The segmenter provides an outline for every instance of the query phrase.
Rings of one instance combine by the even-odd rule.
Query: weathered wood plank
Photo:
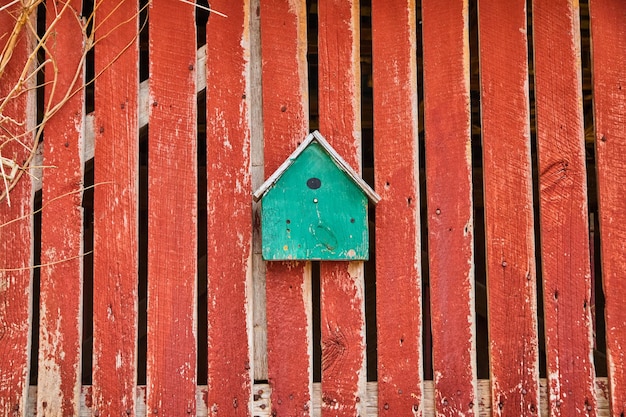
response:
[[[0,416],[25,415],[27,398],[32,320],[31,311],[32,307],[33,257],[34,242],[32,213],[33,209],[33,180],[29,174],[22,174],[17,184],[10,193],[9,200],[5,197],[0,203],[0,236],[2,243],[0,257]],[[32,130],[35,126],[36,99],[34,90],[27,90],[34,86],[34,78],[25,83],[23,90],[17,92],[21,95],[10,98],[10,92],[20,81],[23,69],[28,68],[25,75],[32,73],[34,65],[28,63],[28,57],[34,48],[34,35],[24,28],[17,41],[11,59],[2,73],[0,85],[0,114],[7,118],[0,121],[2,132],[0,136],[1,156],[21,164],[31,157],[28,147],[33,145],[34,137]],[[4,50],[8,37],[8,31],[14,29],[20,4],[0,11],[0,26],[3,32],[0,36],[0,51]],[[34,24],[34,14],[26,23]],[[25,147],[10,138],[18,138]],[[2,195],[5,189],[2,181]]]
[[[592,355],[591,292],[586,176],[583,120],[579,12],[577,3],[569,0],[533,0],[533,26],[537,131],[540,198],[540,214],[546,351],[550,398],[550,416],[596,416],[596,401],[593,383],[595,374]]]
[[[252,330],[251,326],[252,314],[249,297],[252,293],[252,207],[250,121],[250,92],[249,35],[250,1],[236,2],[222,0],[212,2],[211,7],[225,14],[228,18],[212,14],[207,25],[207,135],[208,250],[207,259],[208,289],[208,405],[212,415],[244,416],[251,415],[253,374],[251,362]]]
[[[475,416],[478,409],[476,386],[477,381],[474,288],[471,128],[468,7],[467,0],[427,1],[422,2],[424,78],[424,109],[426,180],[428,204],[429,258],[433,371],[435,386],[435,408],[440,415]],[[450,302],[450,294],[455,294],[454,302]]]
[[[78,414],[81,382],[82,289],[83,213],[81,205],[83,177],[84,98],[82,92],[68,96],[83,86],[83,34],[80,17],[82,2],[75,0],[47,7],[47,26],[52,32],[46,43],[49,58],[56,63],[46,65],[46,104],[48,112],[53,114],[45,126],[44,165],[52,167],[43,171],[41,251],[40,316],[40,333],[37,416],[65,416]]]
[[[260,2],[262,67],[265,173],[270,176],[308,134],[308,115],[306,2],[302,0],[265,0]],[[272,390],[272,410],[276,415],[307,416],[311,414],[312,366],[311,264],[307,262],[268,262],[266,270],[268,377]]]
[[[365,355],[364,272],[364,266],[362,262],[320,262],[322,372],[321,376],[322,394],[321,412],[323,416],[352,416],[365,414],[365,384],[366,380]],[[334,148],[356,172],[360,172],[361,141],[360,110],[360,55],[359,23],[360,15],[359,4],[350,0],[319,0],[318,5],[318,38],[319,88],[318,97],[320,130]]]
[[[138,4],[131,2],[118,3],[103,1],[96,4],[95,25],[96,48],[95,57],[95,70],[98,75],[95,84],[95,146],[94,183],[99,184],[94,191],[93,319],[94,339],[92,408],[101,415],[119,415],[122,411],[130,415],[136,413],[135,395],[137,374],[138,264],[138,195],[139,155],[138,100],[139,87],[138,64],[139,49],[138,40]]]
[[[486,225],[487,287],[488,296],[490,369],[492,378],[492,405],[495,415],[531,415],[539,408],[538,351],[535,250],[534,238],[529,98],[528,93],[528,63],[526,1],[481,0],[478,11],[481,77],[481,95],[485,221]]]
[[[374,88],[374,128],[375,188],[382,199],[376,208],[376,295],[379,393],[378,414],[382,416],[409,415],[420,416],[424,413],[422,371],[421,272],[419,179],[418,162],[418,118],[415,2],[411,0],[372,0],[372,33]]]
[[[148,184],[148,310],[147,409],[157,415],[195,415],[196,359],[196,343],[197,213],[197,158],[196,52],[194,6],[175,1],[150,3],[150,96]]]
[[[626,310],[624,306],[626,287],[624,280],[626,273],[626,255],[624,243],[626,236],[626,165],[624,158],[626,151],[626,61],[626,27],[623,23],[626,16],[626,3],[619,0],[600,1],[591,0],[589,4],[591,24],[591,34],[594,113],[596,140],[597,174],[603,284],[605,300],[605,314],[607,334],[607,352],[612,415],[617,416],[626,414]]]

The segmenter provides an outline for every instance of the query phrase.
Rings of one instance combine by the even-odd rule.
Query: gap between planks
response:
[[[271,390],[268,384],[254,384],[252,392],[254,396],[252,411],[253,417],[271,417],[270,397]],[[597,417],[610,417],[608,382],[607,378],[596,378],[597,412]],[[489,380],[478,380],[479,417],[491,417],[491,393]],[[423,417],[434,417],[434,388],[433,381],[424,381],[424,390]],[[366,416],[377,417],[377,382],[368,382],[366,396]],[[91,404],[91,386],[83,386],[81,394],[80,417],[92,417],[92,409],[87,403]],[[197,417],[207,417],[207,407],[203,399],[207,391],[207,386],[198,386],[196,391]],[[547,380],[543,377],[540,381],[540,415],[548,415],[547,390]],[[136,417],[146,417],[145,392],[145,386],[139,386],[137,390],[137,398]],[[318,417],[322,414],[320,410],[321,400],[321,383],[313,383],[313,417]],[[37,390],[37,386],[31,386],[28,393],[28,406],[25,416],[30,417],[35,416]]]
[[[148,124],[149,106],[149,80],[142,81],[139,86],[138,111],[138,125],[139,129],[143,128]],[[86,115],[85,120],[84,145],[84,162],[88,161],[94,158],[95,142],[94,117],[94,112]],[[197,79],[196,84],[198,93],[206,88],[206,46],[202,46],[197,51]],[[41,169],[35,172],[35,178],[33,181],[35,191],[40,191],[42,187],[41,176]],[[43,167],[43,152],[37,152],[33,159],[32,166]]]

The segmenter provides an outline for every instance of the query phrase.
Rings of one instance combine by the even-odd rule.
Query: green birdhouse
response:
[[[313,131],[306,139],[280,167],[253,195],[255,201],[262,200],[261,213],[262,251],[264,260],[367,260],[369,256],[368,200],[375,204],[381,199],[328,143],[318,131]]]

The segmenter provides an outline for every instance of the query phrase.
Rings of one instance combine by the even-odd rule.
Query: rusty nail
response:
[[[521,393],[523,394],[521,395],[526,395],[527,394],[527,390],[526,389],[522,389]]]
[[[281,108],[281,112],[286,112],[287,108],[284,104]]]
[[[606,142],[606,140],[607,140],[605,135],[603,133],[600,138],[600,139],[602,142]]]
[[[278,399],[277,403],[280,405],[282,404],[282,399]]]
[[[218,413],[218,407],[217,405],[213,405],[212,410],[212,412],[216,413],[217,411]]]
[[[502,262],[502,267],[507,267],[507,262],[505,261]]]
[[[445,399],[444,398],[443,403],[444,406],[448,406],[448,401],[449,400]]]
[[[132,412],[131,409],[126,409],[126,411],[125,411],[127,415],[131,415]]]
[[[357,396],[356,398],[356,402],[359,403],[361,401],[360,397]]]
[[[104,133],[104,129],[105,130],[103,126],[102,125],[99,129],[100,134],[101,133]]]
[[[303,407],[304,410],[308,410],[309,409],[309,405],[308,404],[304,404]]]
[[[191,414],[193,410],[189,407],[188,407],[186,411],[187,411],[187,414]]]
[[[400,388],[398,391],[399,396],[400,395],[404,394],[403,393],[403,392]]]
[[[152,104],[153,107],[157,107],[158,105],[158,101],[154,101]]]
[[[293,400],[294,399],[294,395],[292,394],[290,394],[289,397],[290,400]]]
[[[153,414],[158,414],[158,409],[156,408],[153,409]]]
[[[436,209],[436,214],[439,215],[441,214],[441,210],[440,209]]]
[[[266,406],[265,404],[261,404],[259,407],[263,410],[267,407]]]
[[[233,408],[237,408],[238,406],[238,401],[236,397],[234,399],[233,397],[232,405],[233,403]]]
[[[191,63],[188,67],[188,68],[190,71],[194,69],[194,67]]]
[[[417,404],[414,404],[413,406],[413,410],[416,411],[418,411],[419,407]]]
[[[261,389],[257,391],[258,395],[261,395],[265,392]]]
[[[69,142],[65,142],[65,146],[66,148],[69,147]]]
[[[384,409],[387,410],[389,409],[389,404],[387,403],[384,404]]]
[[[557,400],[556,403],[555,403],[557,407],[560,407],[561,405],[561,401],[559,400]]]
[[[125,103],[121,103],[120,106],[121,109],[125,109]]]

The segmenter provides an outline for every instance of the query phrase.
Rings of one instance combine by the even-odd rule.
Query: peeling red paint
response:
[[[492,409],[495,415],[532,415],[539,408],[538,351],[535,256],[530,139],[530,121],[528,87],[528,61],[526,27],[526,0],[515,1],[489,0],[482,2],[478,10],[481,77],[481,97],[484,170],[484,194],[486,237],[487,276],[490,348],[490,370],[492,377]]]
[[[197,346],[195,321],[197,297],[197,145],[196,52],[194,7],[181,2],[150,2],[149,14],[150,64],[150,111],[148,179],[148,296],[147,409],[160,416],[186,415],[189,408],[194,415],[196,410],[196,356]]]
[[[327,399],[321,403],[322,416],[351,416],[364,414],[364,404],[357,400],[365,396],[365,335],[363,262],[320,262],[321,303],[322,381],[323,396]],[[360,113],[359,12],[358,4],[351,1],[319,0],[318,4],[319,30],[319,96],[320,131],[334,148],[356,172],[360,172],[361,138]]]
[[[419,214],[418,127],[415,1],[409,0],[372,0],[372,33],[374,88],[374,134],[375,188],[382,198],[376,209],[376,297],[378,352],[378,412],[380,416],[412,415],[421,416],[423,412],[421,289],[421,259]]]
[[[100,74],[95,85],[95,101],[96,113],[94,175],[96,186],[94,193],[94,313],[93,397],[94,409],[100,416],[115,415],[127,410],[134,416],[136,407],[137,317],[138,229],[138,172],[139,168],[138,107],[139,82],[138,75],[138,4],[131,2],[116,3],[104,2],[99,5],[95,18],[96,35],[95,72]]]
[[[224,0],[211,2],[211,6],[229,17],[211,16],[207,28],[207,134],[208,252],[207,259],[208,281],[208,405],[216,405],[224,416],[249,416],[252,398],[251,339],[248,317],[250,313],[248,296],[252,293],[251,283],[252,205],[249,111],[250,94],[249,41],[249,1],[237,2]],[[210,410],[208,415],[218,415]]]
[[[595,373],[592,354],[591,289],[587,199],[587,188],[582,97],[579,9],[577,3],[570,0],[533,0],[534,75],[536,104],[542,265],[545,331],[549,408],[551,416],[596,416],[597,410],[594,381]]]
[[[282,0],[265,0],[260,2],[261,26],[264,150],[265,171],[268,175],[274,172],[308,134],[308,115],[306,5],[304,1]],[[271,398],[272,412],[279,416],[310,416],[312,407],[311,398],[312,392],[311,267],[309,262],[268,262],[266,274],[268,379],[272,390]]]
[[[46,266],[41,267],[40,300],[40,335],[38,389],[38,415],[79,415],[79,408],[82,323],[81,317],[82,287],[83,217],[81,203],[82,198],[84,130],[84,94],[75,94],[64,102],[66,93],[83,87],[83,33],[80,20],[76,11],[81,9],[81,1],[75,0],[48,9],[46,17],[48,27],[56,20],[54,34],[47,41],[47,52],[58,68],[56,75],[51,64],[46,65],[46,100],[53,106],[63,103],[59,109],[45,125],[44,166],[56,167],[45,169],[43,173],[41,232],[41,263]]]
[[[28,384],[28,374],[30,353],[31,315],[32,300],[31,296],[33,247],[33,224],[31,216],[10,224],[5,224],[33,211],[33,186],[31,176],[24,174],[10,193],[10,207],[7,198],[0,201],[0,236],[5,244],[4,250],[0,251],[0,269],[25,269],[11,272],[4,271],[0,272],[0,382],[0,415],[22,414],[25,407]],[[30,93],[22,94],[8,101],[1,111],[1,115],[24,124],[20,125],[2,122],[3,135],[9,134],[19,136],[22,143],[29,147],[33,142],[33,135],[23,135],[34,127],[35,98],[33,89]],[[4,71],[0,85],[0,97],[7,97],[10,89],[16,85],[33,48],[33,37],[24,30],[18,40],[10,61]],[[2,147],[2,156],[20,163],[28,158],[29,151],[16,142],[12,143],[3,142]],[[14,16],[22,5],[18,4],[0,11],[0,28],[12,28],[15,23]],[[7,36],[0,38],[0,50],[4,50]],[[31,88],[34,79],[24,87]]]
[[[424,1],[422,5],[424,64],[424,106],[426,181],[428,201],[429,258],[432,342],[436,414],[444,416],[473,416],[478,414],[477,399],[474,286],[472,177],[469,51],[468,1],[464,0],[443,2]],[[454,294],[454,303],[450,302],[450,294]]]
[[[606,336],[611,410],[611,415],[620,416],[626,414],[626,311],[624,307],[626,294],[626,256],[623,238],[626,234],[626,201],[624,197],[626,185],[626,165],[623,158],[626,153],[626,77],[623,72],[626,67],[626,27],[623,23],[623,18],[626,14],[626,2],[619,0],[604,1],[590,0],[589,5],[591,25],[592,70],[593,74],[595,136],[597,163],[597,175],[601,246],[602,272],[605,300]]]

